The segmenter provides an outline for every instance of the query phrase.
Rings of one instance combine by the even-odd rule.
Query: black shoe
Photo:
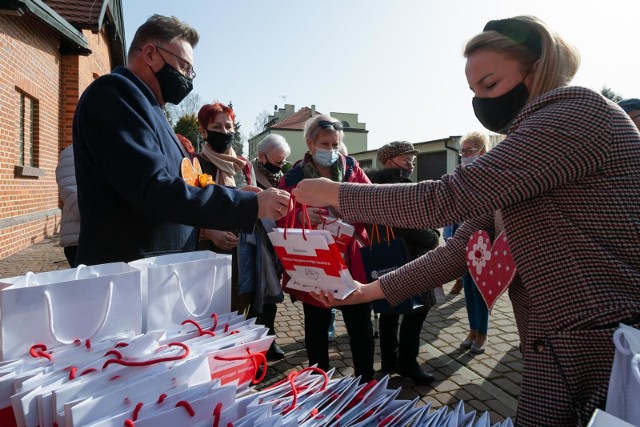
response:
[[[387,362],[383,361],[381,365],[381,372],[385,373],[386,374],[390,374],[395,373],[397,369],[397,365],[396,362]]]
[[[283,349],[274,341],[267,352],[267,359],[270,360],[281,360],[285,358],[285,353]]]
[[[417,366],[416,368],[410,369],[403,369],[399,368],[396,372],[400,375],[411,379],[417,384],[427,385],[433,382],[435,378],[432,374],[426,372]]]

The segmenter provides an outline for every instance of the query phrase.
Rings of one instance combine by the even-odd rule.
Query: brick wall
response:
[[[78,99],[91,82],[99,76],[110,72],[112,68],[106,31],[95,34],[88,30],[83,30],[83,34],[89,43],[89,48],[93,53],[88,56],[63,56],[61,60],[62,88],[60,123],[60,150],[72,143],[72,123]]]
[[[19,17],[0,15],[0,118],[0,259],[12,254],[58,232],[60,216],[58,191],[55,179],[55,170],[60,150],[70,144],[72,120],[78,98],[84,89],[98,76],[112,70],[107,40],[103,32],[95,34],[85,29],[83,33],[93,54],[87,57],[74,55],[62,56],[59,52],[60,36],[29,16]],[[33,156],[35,170],[42,176],[16,176],[15,167],[20,164],[23,155],[25,164],[29,164]],[[25,150],[20,151],[21,128],[25,129],[24,138],[28,139],[32,133],[38,149],[32,154]],[[21,114],[22,104],[26,110],[33,108],[35,116],[33,133],[29,114]],[[26,120],[27,126],[23,126],[21,121]]]
[[[58,52],[59,36],[28,16],[20,17],[0,15],[0,104],[0,259],[55,233],[59,222],[57,186],[54,173],[58,158],[59,104],[60,56]],[[34,158],[34,166],[44,175],[25,177],[15,175],[15,167],[20,164],[21,152],[19,145],[21,124],[21,98],[26,101],[26,106],[34,108],[35,117],[33,135],[37,149],[32,156],[25,150],[25,164]],[[28,128],[25,138],[29,138],[31,132]]]

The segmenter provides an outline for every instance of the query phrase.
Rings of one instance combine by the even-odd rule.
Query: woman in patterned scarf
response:
[[[256,185],[263,189],[273,187],[277,187],[279,182],[283,175],[282,168],[287,162],[287,158],[291,152],[290,148],[286,140],[283,136],[276,134],[269,134],[258,143],[257,148],[257,156],[252,162],[256,177]]]
[[[325,115],[316,115],[306,121],[303,135],[309,151],[305,155],[281,180],[279,187],[291,192],[302,179],[324,177],[336,182],[371,183],[354,158],[340,154],[339,149],[344,136],[343,124],[332,117]],[[373,328],[371,320],[371,304],[366,302],[342,308],[342,312],[346,328],[350,338],[350,345],[353,358],[355,375],[360,377],[363,382],[370,380],[373,376],[374,348]],[[305,343],[310,365],[316,364],[325,371],[329,369],[329,356],[328,333],[331,322],[331,309],[322,306],[305,292],[290,290],[286,291],[303,303],[305,319]],[[364,273],[359,249],[362,243],[369,242],[363,223],[353,223],[359,238],[354,238],[348,247],[345,262],[355,280],[364,280]],[[305,227],[303,211],[298,204],[290,214],[279,221],[279,225],[283,227],[288,223],[287,218],[294,217],[294,227],[299,228]],[[315,227],[327,213],[324,209],[312,206],[308,210],[311,227]]]

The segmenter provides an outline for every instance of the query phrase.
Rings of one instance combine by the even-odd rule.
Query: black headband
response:
[[[538,57],[541,55],[542,45],[540,33],[533,25],[525,21],[509,18],[505,19],[489,21],[485,26],[483,31],[488,31],[493,30],[507,37],[513,41],[526,47],[533,51]]]

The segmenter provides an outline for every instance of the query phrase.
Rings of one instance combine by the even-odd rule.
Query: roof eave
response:
[[[88,47],[88,42],[82,33],[75,28],[67,21],[47,5],[40,0],[0,0],[0,13],[7,12],[20,16],[25,14],[29,14],[33,16],[45,25],[57,32],[62,38],[62,45],[60,49],[61,53],[66,54],[88,55],[92,52]]]

